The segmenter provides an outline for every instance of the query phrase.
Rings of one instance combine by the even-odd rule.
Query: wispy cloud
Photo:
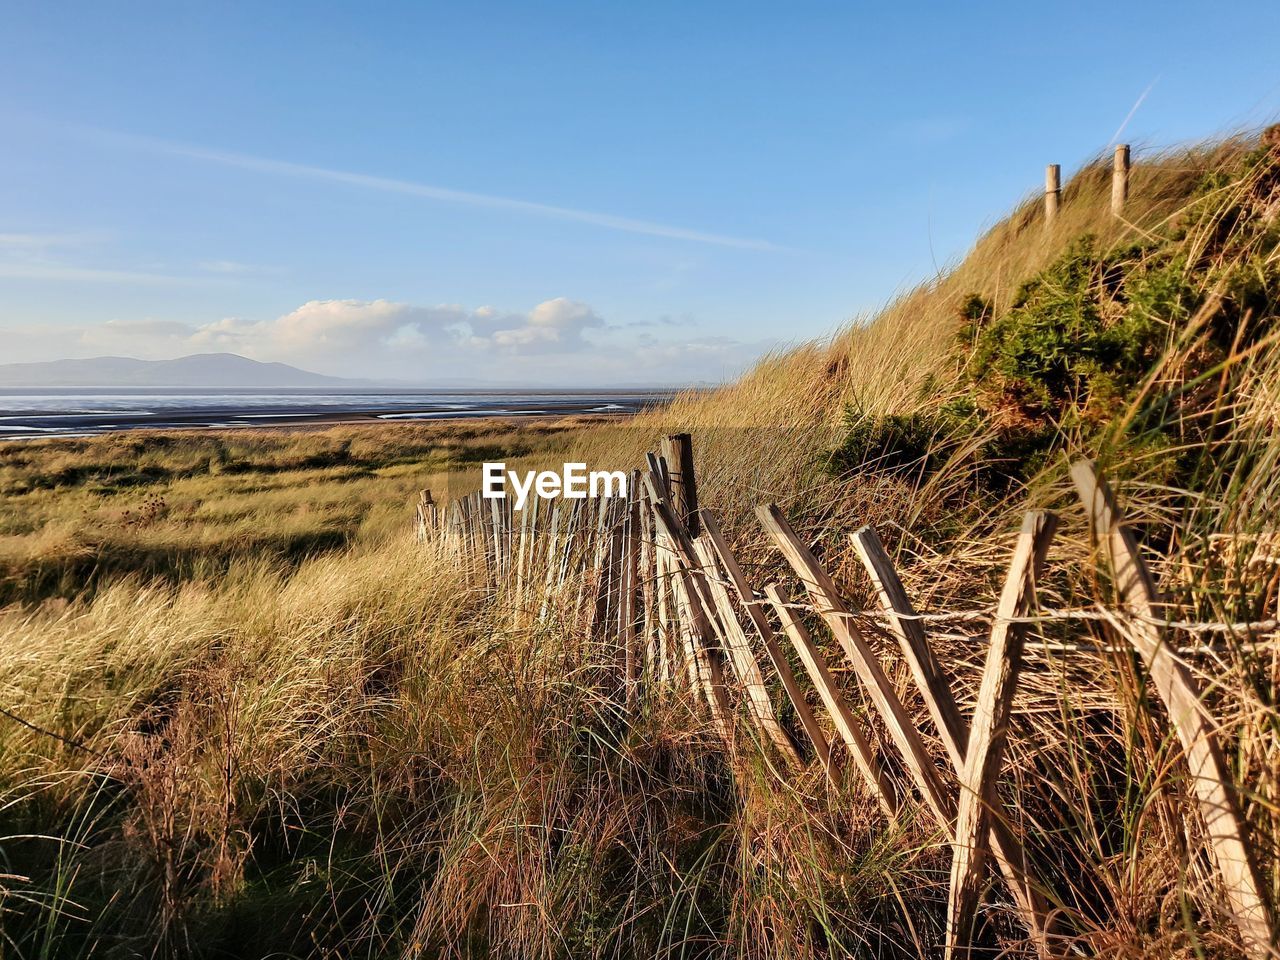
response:
[[[214,282],[213,278],[189,277],[150,272],[93,268],[65,264],[25,262],[0,263],[0,277],[15,279],[83,282],[115,284],[164,285],[187,285]]]
[[[223,259],[201,261],[197,265],[202,271],[223,276],[251,277],[273,275],[281,272],[278,268],[268,267],[236,261]]]
[[[43,248],[63,242],[61,237],[54,235],[23,233],[0,233],[0,248],[11,249],[16,248],[20,249]]]
[[[737,237],[615,215],[469,191],[465,191],[404,180],[333,169],[174,142],[156,138],[90,128],[78,128],[81,133],[144,150],[274,175],[328,182],[446,202],[515,212],[534,216],[582,223],[618,231],[749,250],[775,251],[783,248],[764,240]]]
[[[1113,135],[1107,146],[1115,145],[1145,100],[1161,78],[1157,75],[1139,96],[1118,128]]]
[[[0,232],[0,277],[7,279],[119,285],[162,286],[225,282],[226,276],[179,275],[151,269],[143,270],[90,266],[68,261],[63,255],[67,249],[92,246],[106,239],[107,234],[86,231],[75,233]]]

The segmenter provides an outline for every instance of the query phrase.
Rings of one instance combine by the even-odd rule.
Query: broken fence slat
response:
[[[691,610],[702,615],[694,630],[694,654],[701,670],[706,671],[705,659],[713,669],[719,666],[718,650],[723,648],[728,653],[746,693],[751,715],[759,731],[793,765],[801,766],[801,760],[789,736],[778,721],[757,663],[729,602],[727,591],[707,573],[714,573],[714,562],[708,546],[705,556],[688,534],[687,529],[672,512],[670,502],[661,500],[658,484],[661,477],[654,471],[645,477],[656,517],[666,539],[672,546],[680,584],[684,586]],[[711,679],[723,686],[723,670]],[[716,696],[728,696],[722,689]],[[727,707],[727,697],[722,704]]]
[[[715,649],[714,632],[711,626],[709,605],[699,588],[693,569],[692,552],[666,501],[657,486],[661,478],[650,472],[645,478],[657,523],[666,542],[672,549],[677,603],[683,614],[678,620],[684,635],[694,689],[701,688],[711,713],[713,722],[729,749],[733,749],[732,709],[727,696],[720,659]]]

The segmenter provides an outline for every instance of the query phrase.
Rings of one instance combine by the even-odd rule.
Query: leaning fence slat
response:
[[[796,534],[776,505],[766,505],[757,508],[757,514],[766,531],[799,576],[814,603],[838,641],[872,701],[880,713],[918,788],[946,835],[950,838],[954,813],[954,796],[945,785],[924,744],[873,651],[852,619],[831,578]]]
[[[695,689],[701,685],[715,725],[728,745],[732,745],[732,709],[728,700],[719,656],[715,649],[714,633],[711,623],[710,605],[702,593],[693,571],[696,565],[684,531],[672,513],[663,492],[657,485],[661,477],[649,472],[644,478],[658,525],[666,544],[674,551],[673,558],[677,602],[684,614],[680,619],[685,627],[687,652],[691,659],[691,670],[696,668]]]
[[[626,709],[633,714],[639,702],[639,686],[641,667],[637,638],[637,624],[639,616],[636,606],[640,568],[640,500],[637,488],[640,474],[636,471],[632,473],[626,506],[621,577],[622,594],[619,603],[619,633],[623,651],[623,660]]]
[[[708,577],[707,561],[688,534],[688,530],[672,512],[671,502],[662,497],[658,484],[660,477],[652,472],[645,477],[655,514],[664,536],[673,549],[679,582],[684,588],[689,609],[697,616],[700,610],[702,625],[693,630],[694,652],[700,671],[706,672],[705,660],[710,661],[712,667],[718,666],[719,658],[714,649],[714,637],[719,636],[734,665],[739,680],[746,690],[751,715],[760,731],[791,763],[799,765],[801,761],[789,736],[778,722],[757,664],[721,584]],[[723,685],[723,672],[712,680]]]
[[[874,530],[868,525],[853,533],[853,543],[869,575],[883,608],[888,615],[889,626],[899,641],[917,686],[957,769],[964,764],[968,735],[953,696],[947,676],[930,649],[921,623],[891,560]]]
[[[1245,838],[1247,831],[1211,717],[1196,680],[1171,651],[1163,636],[1163,602],[1152,576],[1106,482],[1098,476],[1091,461],[1078,461],[1071,468],[1072,479],[1091,519],[1093,529],[1110,567],[1128,615],[1122,632],[1141,657],[1167,710],[1183,749],[1211,850],[1247,954],[1258,960],[1274,956],[1272,928],[1255,865]]]
[[[647,513],[646,529],[651,537],[651,554],[655,580],[654,591],[654,606],[653,643],[656,655],[656,673],[659,683],[669,683],[674,679],[673,668],[674,659],[670,652],[672,644],[672,601],[670,595],[670,574],[668,562],[670,552],[657,528],[653,504],[647,489],[643,495]]]
[[[968,726],[957,706],[947,677],[930,648],[919,620],[892,562],[872,528],[866,526],[854,534],[854,543],[875,585],[908,665],[929,709],[958,776],[963,775],[966,751],[970,735]],[[1054,931],[1055,925],[1038,884],[1033,882],[1023,847],[1010,828],[998,797],[992,797],[994,816],[987,819],[990,846],[1025,924],[1042,952],[1046,946],[1046,937]]]
[[[738,680],[746,692],[748,705],[759,727],[789,763],[798,768],[804,765],[792,739],[779,722],[757,661],[735,612],[728,591],[718,577],[714,549],[705,537],[699,537],[693,545],[704,571],[704,583],[714,607],[726,649]]]
[[[837,732],[848,748],[867,785],[890,821],[897,821],[900,809],[897,794],[880,758],[861,731],[856,718],[840,692],[821,653],[814,644],[808,632],[795,616],[789,604],[789,599],[779,584],[768,584],[765,589],[786,634],[796,650],[831,718]]]
[[[830,747],[824,732],[814,716],[795,678],[789,663],[777,641],[762,605],[756,597],[739,564],[729,547],[713,514],[709,510],[701,509],[699,515],[704,535],[712,547],[760,636],[773,666],[804,730],[813,744],[815,754],[825,769],[830,765]]]
[[[997,607],[963,768],[955,831],[948,912],[946,956],[951,959],[959,949],[970,944],[984,867],[991,812],[997,801],[996,784],[1003,759],[1005,741],[1028,625],[1014,620],[1027,616],[1034,604],[1035,583],[1049,549],[1057,521],[1051,513],[1036,511],[1026,514]]]

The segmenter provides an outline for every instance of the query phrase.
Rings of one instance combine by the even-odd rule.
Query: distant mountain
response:
[[[171,360],[151,361],[120,357],[106,357],[61,360],[45,362],[0,364],[0,387],[191,387],[214,388],[341,387],[368,386],[374,382],[319,375],[279,362],[263,363],[230,353],[191,355]]]

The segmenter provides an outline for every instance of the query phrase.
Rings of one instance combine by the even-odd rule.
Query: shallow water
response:
[[[82,436],[130,429],[237,428],[316,424],[345,419],[399,421],[451,419],[490,416],[532,416],[589,413],[630,413],[664,402],[670,395],[664,392],[553,391],[483,392],[281,390],[205,391],[170,389],[57,390],[0,389],[0,439]]]

